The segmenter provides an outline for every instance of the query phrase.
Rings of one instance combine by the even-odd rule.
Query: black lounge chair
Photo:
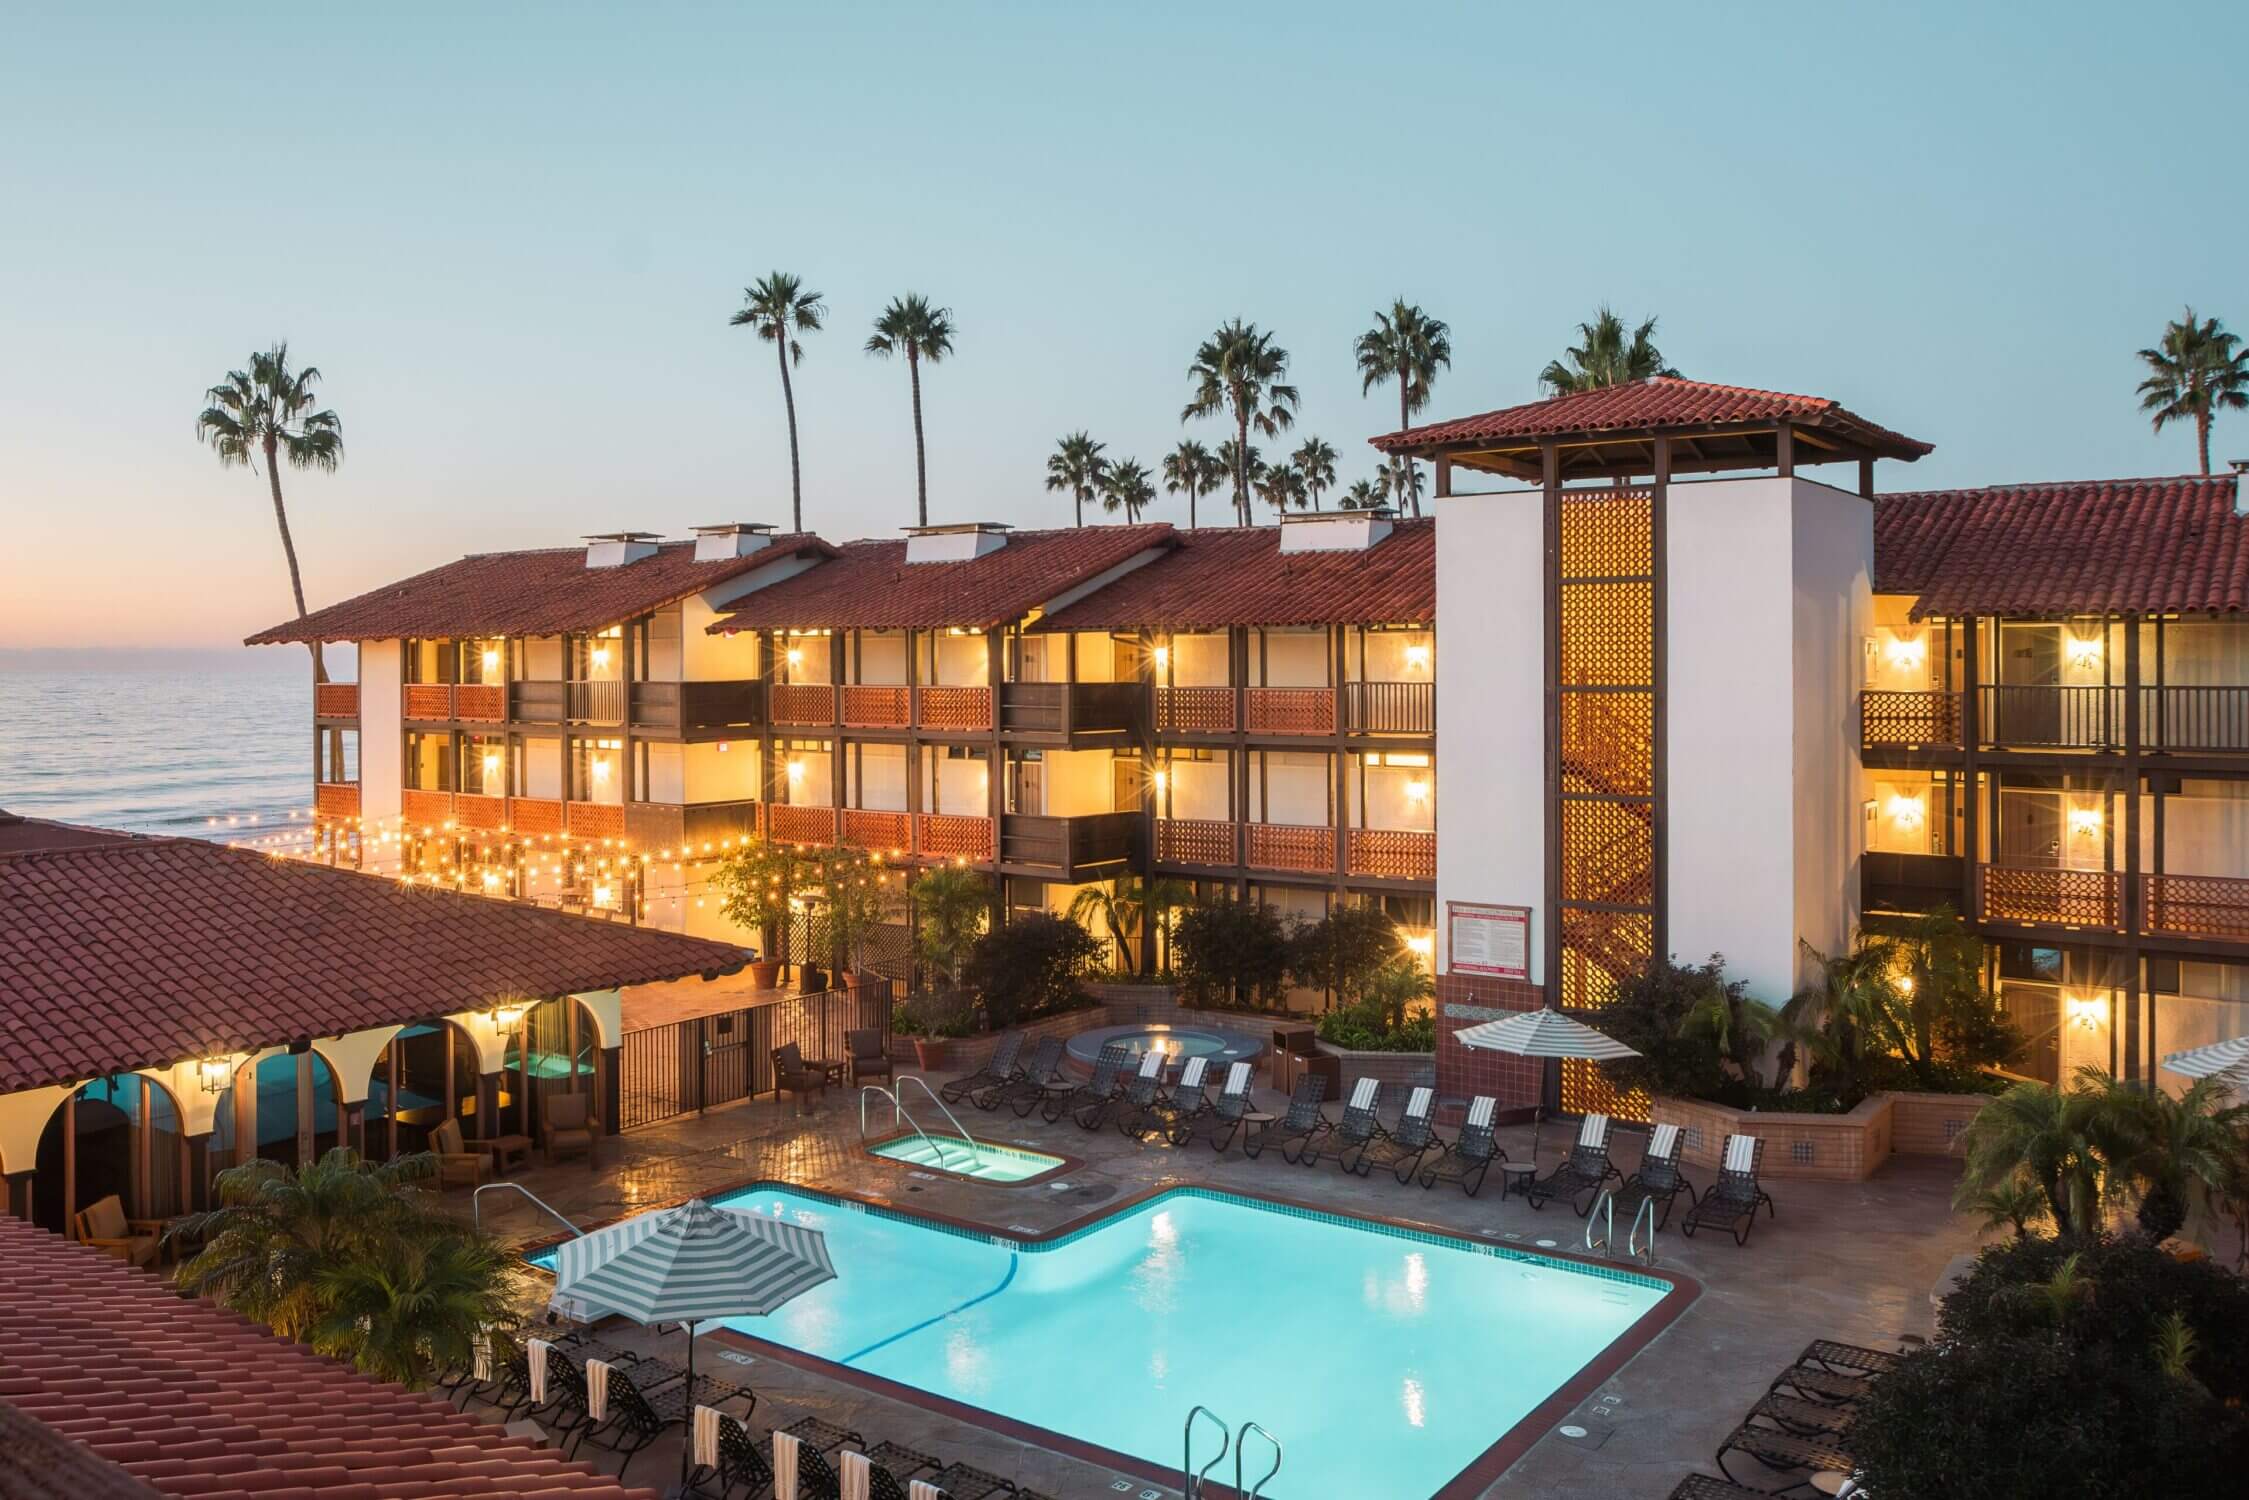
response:
[[[1244,1137],[1245,1154],[1254,1160],[1276,1139],[1281,1143],[1284,1160],[1294,1164],[1308,1160],[1308,1153],[1321,1135],[1331,1128],[1322,1108],[1328,1081],[1322,1076],[1307,1074],[1298,1079],[1288,1110],[1280,1119],[1263,1122]]]
[[[1872,1390],[1872,1380],[1866,1375],[1842,1374],[1816,1366],[1794,1365],[1782,1371],[1767,1388],[1770,1394],[1789,1394],[1805,1400],[1843,1408],[1854,1407]]]
[[[1808,1438],[1838,1437],[1846,1431],[1855,1414],[1852,1408],[1810,1401],[1794,1396],[1768,1393],[1752,1408],[1747,1420],[1761,1419],[1785,1431]]]
[[[1687,1476],[1670,1493],[1666,1500],[1770,1500],[1772,1491],[1748,1488],[1728,1481],[1698,1474]]]
[[[1176,1083],[1161,1092],[1140,1116],[1126,1115],[1120,1118],[1120,1129],[1137,1139],[1144,1139],[1151,1133],[1161,1133],[1176,1146],[1182,1142],[1174,1136],[1186,1120],[1191,1120],[1209,1107],[1205,1083],[1208,1063],[1206,1057],[1196,1056],[1187,1059]]]
[[[1434,1089],[1428,1086],[1415,1086],[1396,1124],[1383,1130],[1360,1156],[1360,1175],[1366,1175],[1374,1165],[1390,1166],[1401,1185],[1413,1178],[1431,1151],[1442,1152],[1445,1147],[1435,1133],[1432,1122]]]
[[[1715,1463],[1727,1478],[1742,1483],[1727,1465],[1728,1454],[1745,1454],[1773,1473],[1786,1473],[1853,1472],[1858,1468],[1856,1459],[1833,1436],[1805,1437],[1751,1420],[1734,1429],[1717,1449]]]
[[[925,1472],[935,1472],[942,1462],[934,1456],[885,1442],[863,1452],[845,1451],[838,1466],[839,1476],[847,1478],[855,1463],[865,1462],[868,1470],[868,1494],[871,1500],[908,1500],[907,1481]]]
[[[1003,1104],[1010,1106],[1019,1118],[1027,1118],[1044,1100],[1048,1086],[1061,1078],[1061,1065],[1065,1048],[1062,1039],[1050,1036],[1039,1039],[1029,1063],[1018,1068],[1014,1076],[1002,1085],[987,1085],[983,1093],[993,1101],[987,1105],[979,1101],[979,1107],[991,1109]]]
[[[1380,1081],[1369,1076],[1356,1079],[1340,1120],[1322,1133],[1312,1151],[1311,1159],[1315,1161],[1332,1155],[1345,1173],[1366,1176],[1371,1167],[1366,1159],[1368,1148],[1387,1137],[1379,1120]]]
[[[691,1389],[683,1374],[655,1361],[645,1361],[633,1366],[613,1366],[608,1377],[608,1413],[601,1423],[587,1419],[566,1451],[572,1457],[586,1444],[620,1455],[619,1480],[635,1457],[673,1427],[687,1428],[697,1404],[716,1406],[725,1399],[747,1402],[741,1411],[722,1414],[745,1423],[755,1411],[757,1396],[746,1388],[719,1384],[699,1375]],[[656,1377],[644,1392],[636,1378]],[[587,1388],[581,1371],[579,1389],[582,1397]]]
[[[1533,1209],[1542,1209],[1546,1202],[1557,1197],[1570,1199],[1574,1212],[1581,1218],[1590,1212],[1602,1187],[1612,1178],[1622,1178],[1608,1157],[1608,1140],[1612,1122],[1606,1114],[1594,1113],[1585,1115],[1580,1133],[1568,1156],[1543,1178],[1534,1178],[1524,1189]]]
[[[1814,1369],[1838,1375],[1872,1376],[1886,1373],[1896,1368],[1903,1357],[1901,1353],[1829,1340],[1814,1340],[1798,1357],[1795,1363],[1798,1367]]]
[[[927,1482],[935,1486],[947,1500],[996,1500],[1000,1497],[1029,1499],[1030,1492],[1020,1491],[1013,1482],[993,1472],[980,1469],[965,1463],[955,1463],[927,1477]]]
[[[1078,1121],[1082,1128],[1094,1129],[1112,1112],[1117,1113],[1120,1130],[1129,1137],[1138,1137],[1146,1132],[1136,1128],[1136,1122],[1143,1121],[1164,1091],[1165,1053],[1151,1049],[1140,1057],[1138,1064],[1126,1078],[1122,1088],[1100,1104],[1079,1112]]]
[[[1478,1192],[1492,1162],[1507,1160],[1505,1152],[1496,1146],[1493,1123],[1497,1101],[1491,1096],[1479,1095],[1472,1100],[1459,1136],[1421,1172],[1421,1185],[1425,1190],[1440,1180],[1457,1181],[1465,1194],[1472,1197]]]
[[[1024,1040],[1022,1031],[1004,1033],[996,1042],[992,1052],[978,1069],[947,1082],[939,1088],[939,1098],[946,1104],[955,1105],[966,1099],[989,1111],[997,1101],[997,1093],[1015,1078]]]
[[[1104,1045],[1097,1056],[1091,1077],[1083,1083],[1072,1084],[1065,1078],[1046,1085],[1040,1110],[1042,1118],[1049,1124],[1058,1122],[1064,1114],[1070,1114],[1088,1129],[1085,1116],[1088,1110],[1098,1108],[1103,1114],[1122,1088],[1132,1054],[1125,1044],[1118,1042]]]
[[[1694,1204],[1698,1195],[1678,1167],[1683,1135],[1680,1126],[1666,1123],[1654,1126],[1646,1152],[1635,1172],[1626,1180],[1620,1196],[1635,1195],[1660,1204],[1660,1212],[1655,1222],[1659,1230],[1667,1224],[1674,1200],[1683,1191]]]
[[[1774,1216],[1773,1200],[1760,1188],[1756,1171],[1763,1152],[1762,1138],[1736,1134],[1727,1138],[1721,1169],[1715,1182],[1690,1209],[1682,1222],[1682,1233],[1690,1238],[1698,1228],[1714,1224],[1730,1231],[1739,1245],[1745,1245],[1758,1208],[1763,1205],[1769,1217]]]
[[[1207,1138],[1215,1153],[1223,1154],[1241,1131],[1247,1116],[1252,1110],[1253,1064],[1237,1061],[1230,1068],[1224,1087],[1208,1106],[1174,1122],[1168,1137],[1177,1147],[1199,1136]]]
[[[731,1418],[723,1418],[718,1425],[717,1463],[715,1467],[698,1465],[689,1475],[689,1488],[692,1493],[709,1494],[708,1486],[715,1485],[721,1500],[735,1500],[737,1489],[746,1497],[754,1497],[770,1488],[773,1476],[764,1445],[752,1437],[745,1425]]]

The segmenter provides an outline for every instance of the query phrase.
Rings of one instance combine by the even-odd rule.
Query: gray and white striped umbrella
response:
[[[1498,1051],[1526,1057],[1582,1059],[1600,1061],[1638,1056],[1637,1051],[1589,1026],[1572,1019],[1549,1007],[1467,1027],[1454,1035],[1458,1043],[1474,1049]]]
[[[620,1313],[644,1324],[766,1314],[835,1276],[822,1232],[763,1214],[720,1210],[697,1198],[673,1209],[629,1219],[560,1245],[555,1264],[555,1298],[573,1300],[586,1316]]]
[[[2201,1078],[2221,1073],[2230,1073],[2237,1082],[2249,1083],[2249,1035],[2168,1055],[2162,1061],[2163,1068],[2189,1078]]]

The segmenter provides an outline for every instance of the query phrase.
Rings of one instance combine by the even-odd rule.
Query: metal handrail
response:
[[[1652,1265],[1656,1226],[1654,1206],[1655,1200],[1652,1196],[1643,1196],[1628,1233],[1627,1256],[1640,1258],[1644,1264]],[[1647,1238],[1644,1245],[1640,1243],[1638,1236],[1642,1219],[1647,1223]]]
[[[1182,1490],[1184,1500],[1197,1500],[1203,1493],[1208,1473],[1222,1461],[1231,1446],[1232,1434],[1224,1420],[1206,1406],[1198,1404],[1189,1411],[1183,1430]],[[1206,1418],[1218,1427],[1221,1443],[1219,1450],[1199,1471],[1192,1469],[1192,1435],[1197,1416]]]
[[[1239,1500],[1259,1500],[1263,1486],[1278,1474],[1283,1464],[1283,1447],[1280,1441],[1255,1421],[1246,1421],[1239,1430],[1234,1443],[1235,1455],[1235,1474],[1234,1489]],[[1261,1436],[1274,1448],[1272,1467],[1246,1492],[1242,1489],[1243,1469],[1242,1463],[1247,1437],[1253,1432]]]
[[[894,1091],[877,1085],[864,1085],[860,1091],[859,1127],[862,1144],[867,1138],[866,1108],[867,1094],[872,1093],[890,1100],[894,1110],[894,1125],[902,1120],[929,1148],[934,1161],[942,1170],[951,1170],[948,1158],[942,1146],[925,1132],[905,1108]]]
[[[899,1076],[894,1085],[894,1090],[908,1082],[916,1084],[947,1119],[957,1134],[969,1147],[973,1158],[980,1145],[976,1139],[928,1084],[924,1076],[916,1073],[904,1073]]]
[[[584,1237],[586,1232],[520,1184],[510,1181],[501,1181],[477,1186],[472,1193],[472,1227],[480,1228],[481,1195],[486,1191],[506,1189],[520,1194],[568,1229],[577,1237]]]
[[[1591,1213],[1587,1215],[1583,1246],[1589,1251],[1603,1249],[1613,1241],[1613,1211],[1614,1189],[1604,1188]],[[1595,1238],[1595,1217],[1603,1218],[1603,1228],[1600,1238]]]

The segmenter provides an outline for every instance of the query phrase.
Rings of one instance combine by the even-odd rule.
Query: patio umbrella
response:
[[[2240,1079],[2249,1079],[2249,1035],[2168,1055],[2163,1059],[2162,1066],[2168,1070],[2190,1078],[2201,1078],[2221,1073],[2233,1072]]]
[[[1455,1040],[1472,1049],[1497,1051],[1525,1057],[1591,1060],[1611,1060],[1641,1055],[1636,1050],[1548,1006],[1480,1024],[1455,1033]],[[1533,1159],[1535,1163],[1544,1108],[1534,1115]]]
[[[766,1215],[722,1210],[696,1198],[672,1210],[638,1216],[560,1245],[555,1265],[555,1299],[573,1301],[591,1318],[615,1312],[645,1324],[676,1321],[687,1324],[687,1402],[694,1405],[694,1324],[702,1319],[764,1315],[836,1276],[822,1232]],[[685,1486],[689,1455],[683,1442],[680,1482]]]

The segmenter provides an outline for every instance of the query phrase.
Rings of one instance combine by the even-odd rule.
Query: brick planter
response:
[[[1955,1138],[1987,1103],[1990,1096],[1923,1093],[1885,1093],[1871,1097],[1844,1115],[1742,1110],[1708,1101],[1657,1097],[1652,1104],[1652,1121],[1682,1127],[1682,1161],[1712,1171],[1719,1166],[1726,1136],[1737,1133],[1754,1134],[1766,1143],[1759,1174],[1776,1179],[1864,1181],[1892,1154],[1949,1155]]]

